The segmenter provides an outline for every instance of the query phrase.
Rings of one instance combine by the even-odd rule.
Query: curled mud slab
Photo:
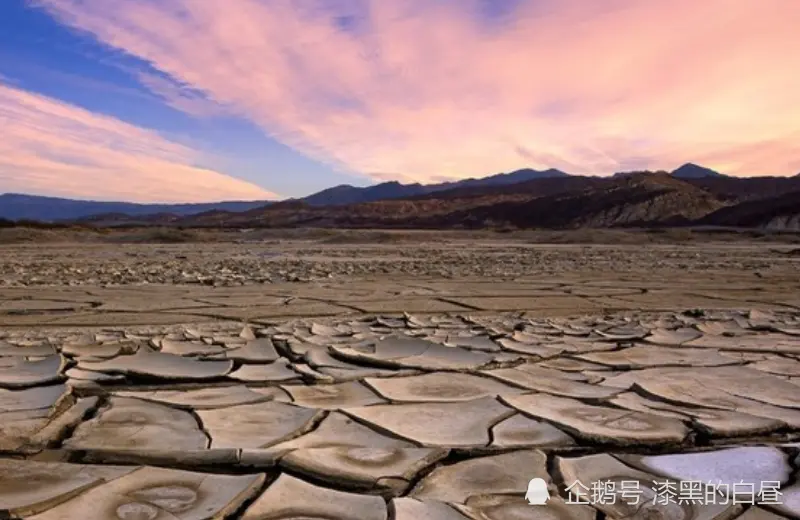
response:
[[[368,316],[258,321],[247,325],[224,321],[164,326],[5,330],[0,345],[0,518],[158,520],[162,518],[326,519],[513,520],[532,516],[557,519],[637,518],[770,520],[800,516],[798,483],[800,436],[799,336],[790,333],[800,324],[798,313],[744,311],[708,313],[600,314],[571,319],[477,314]],[[728,504],[659,502],[654,481],[677,486],[698,482],[757,487],[766,482],[776,482],[783,502],[756,494],[751,505],[731,499]],[[567,487],[576,482],[639,487],[642,504],[602,501],[570,505]],[[524,500],[532,478],[542,478],[551,500],[537,511]]]

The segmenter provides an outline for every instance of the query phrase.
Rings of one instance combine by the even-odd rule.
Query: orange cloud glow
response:
[[[185,202],[231,200],[258,200],[277,197],[255,185],[193,165],[200,155],[193,150],[165,139],[153,132],[52,99],[0,84],[0,127],[2,131],[0,142],[0,191],[36,193],[79,198],[87,193],[100,200],[123,200],[145,202]]]
[[[201,99],[256,122],[267,134],[315,158],[378,178],[397,171],[401,178],[424,181],[439,177],[470,177],[527,166],[561,168],[573,173],[608,174],[635,163],[636,167],[671,168],[689,160],[739,175],[793,174],[800,171],[800,36],[800,3],[795,0],[520,0],[509,14],[488,18],[480,13],[485,0],[114,0],[37,0],[57,19],[150,63],[168,78],[159,78],[157,91],[176,107]]]

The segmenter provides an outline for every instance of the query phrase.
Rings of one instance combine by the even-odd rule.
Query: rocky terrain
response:
[[[535,243],[520,236],[426,232],[296,232],[294,237],[236,232],[240,242],[199,241],[176,244],[39,242],[0,248],[0,518],[50,520],[81,518],[124,520],[139,519],[513,520],[536,517],[589,520],[635,518],[776,520],[800,517],[800,283],[795,246],[751,241],[643,243],[640,235],[610,233],[620,244]],[[531,480],[539,478],[547,505],[529,505]]]
[[[86,331],[29,331],[4,333],[0,346],[0,457],[0,512],[11,518],[52,519],[80,518],[119,519],[159,518],[497,520],[538,517],[591,520],[597,518],[710,518],[776,519],[800,516],[800,442],[800,315],[752,311],[710,313],[701,317],[673,314],[547,319],[429,315],[332,320],[297,320],[258,326],[205,325]],[[524,499],[533,478],[542,478],[548,504],[531,506]]]
[[[56,243],[44,248],[37,243],[6,246],[0,259],[0,287],[67,286],[119,286],[148,284],[167,285],[247,286],[288,282],[319,282],[358,279],[447,279],[478,278],[486,280],[511,280],[523,278],[581,274],[629,273],[671,277],[684,271],[698,273],[726,271],[751,279],[762,276],[791,274],[800,264],[792,246],[739,240],[729,243],[717,243],[700,240],[695,243],[677,243],[646,244],[636,235],[608,235],[619,244],[539,244],[500,235],[484,239],[421,232],[404,234],[370,233],[360,236],[346,233],[326,235],[321,239],[278,239],[249,242],[189,242],[184,244],[90,243],[84,244]]]

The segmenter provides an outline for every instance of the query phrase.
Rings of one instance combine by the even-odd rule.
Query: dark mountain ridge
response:
[[[142,216],[162,213],[183,216],[198,213],[212,209],[224,209],[230,211],[243,211],[257,207],[263,207],[273,201],[227,201],[207,203],[150,204],[123,202],[112,202],[68,199],[62,198],[10,193],[0,195],[0,217],[12,220],[38,220],[43,222],[78,219],[94,215],[111,215]]]
[[[489,224],[528,228],[534,227],[566,229],[585,227],[595,228],[684,225],[726,205],[708,192],[665,174],[661,175],[641,172],[588,184],[584,188],[573,191],[535,197],[528,200],[510,201],[480,206],[448,215],[449,222],[468,221],[479,227],[484,227]]]
[[[12,194],[0,195],[0,219],[72,222],[104,227],[123,225],[271,226],[349,225],[361,227],[392,225],[463,226],[483,222],[504,222],[509,225],[532,226],[585,226],[630,225],[636,221],[654,223],[700,220],[726,207],[752,201],[766,206],[771,199],[793,193],[800,195],[800,177],[730,177],[690,163],[671,172],[624,172],[608,177],[570,175],[560,171],[524,169],[483,178],[426,185],[387,182],[363,188],[341,185],[304,198],[279,201],[228,202],[189,204],[140,204],[120,202],[96,202]]]
[[[342,205],[412,197],[423,196],[451,189],[474,188],[511,185],[535,179],[550,178],[569,178],[569,174],[556,169],[545,170],[521,169],[507,173],[501,173],[482,178],[472,178],[456,181],[431,184],[403,184],[396,181],[390,181],[367,187],[356,187],[349,185],[339,185],[308,196],[300,199],[313,206],[336,205]]]
[[[792,177],[710,177],[686,179],[690,183],[706,190],[725,200],[734,202],[751,201],[781,196],[788,193],[800,191],[800,176]]]
[[[613,181],[608,177],[595,177],[571,175],[566,177],[539,178],[508,185],[454,187],[429,194],[406,198],[410,200],[427,200],[436,199],[440,200],[497,197],[507,195],[516,195],[543,196],[552,195],[595,187],[603,186]]]
[[[185,226],[260,227],[438,228],[469,228],[486,227],[553,228],[651,226],[681,225],[692,222],[725,206],[725,202],[703,189],[669,175],[641,172],[616,178],[574,177],[562,180],[570,185],[569,190],[559,186],[555,179],[539,179],[501,189],[497,186],[487,189],[486,193],[463,188],[426,196],[333,206],[314,206],[297,202],[291,205],[276,204],[228,216],[222,220],[193,216],[183,218],[179,223]]]
[[[795,191],[776,196],[765,200],[748,200],[735,205],[725,207],[707,215],[699,220],[698,224],[715,226],[755,228],[790,231],[800,231],[800,191]]]

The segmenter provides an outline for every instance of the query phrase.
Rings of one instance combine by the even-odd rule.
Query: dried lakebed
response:
[[[85,329],[10,329],[0,333],[0,517],[44,520],[78,518],[134,520],[229,518],[257,519],[474,520],[638,518],[763,520],[800,517],[800,313],[755,310],[559,318],[443,315],[415,315],[280,321],[249,326],[228,322],[180,326]],[[550,496],[546,506],[530,506],[525,498],[533,478],[541,478]]]

